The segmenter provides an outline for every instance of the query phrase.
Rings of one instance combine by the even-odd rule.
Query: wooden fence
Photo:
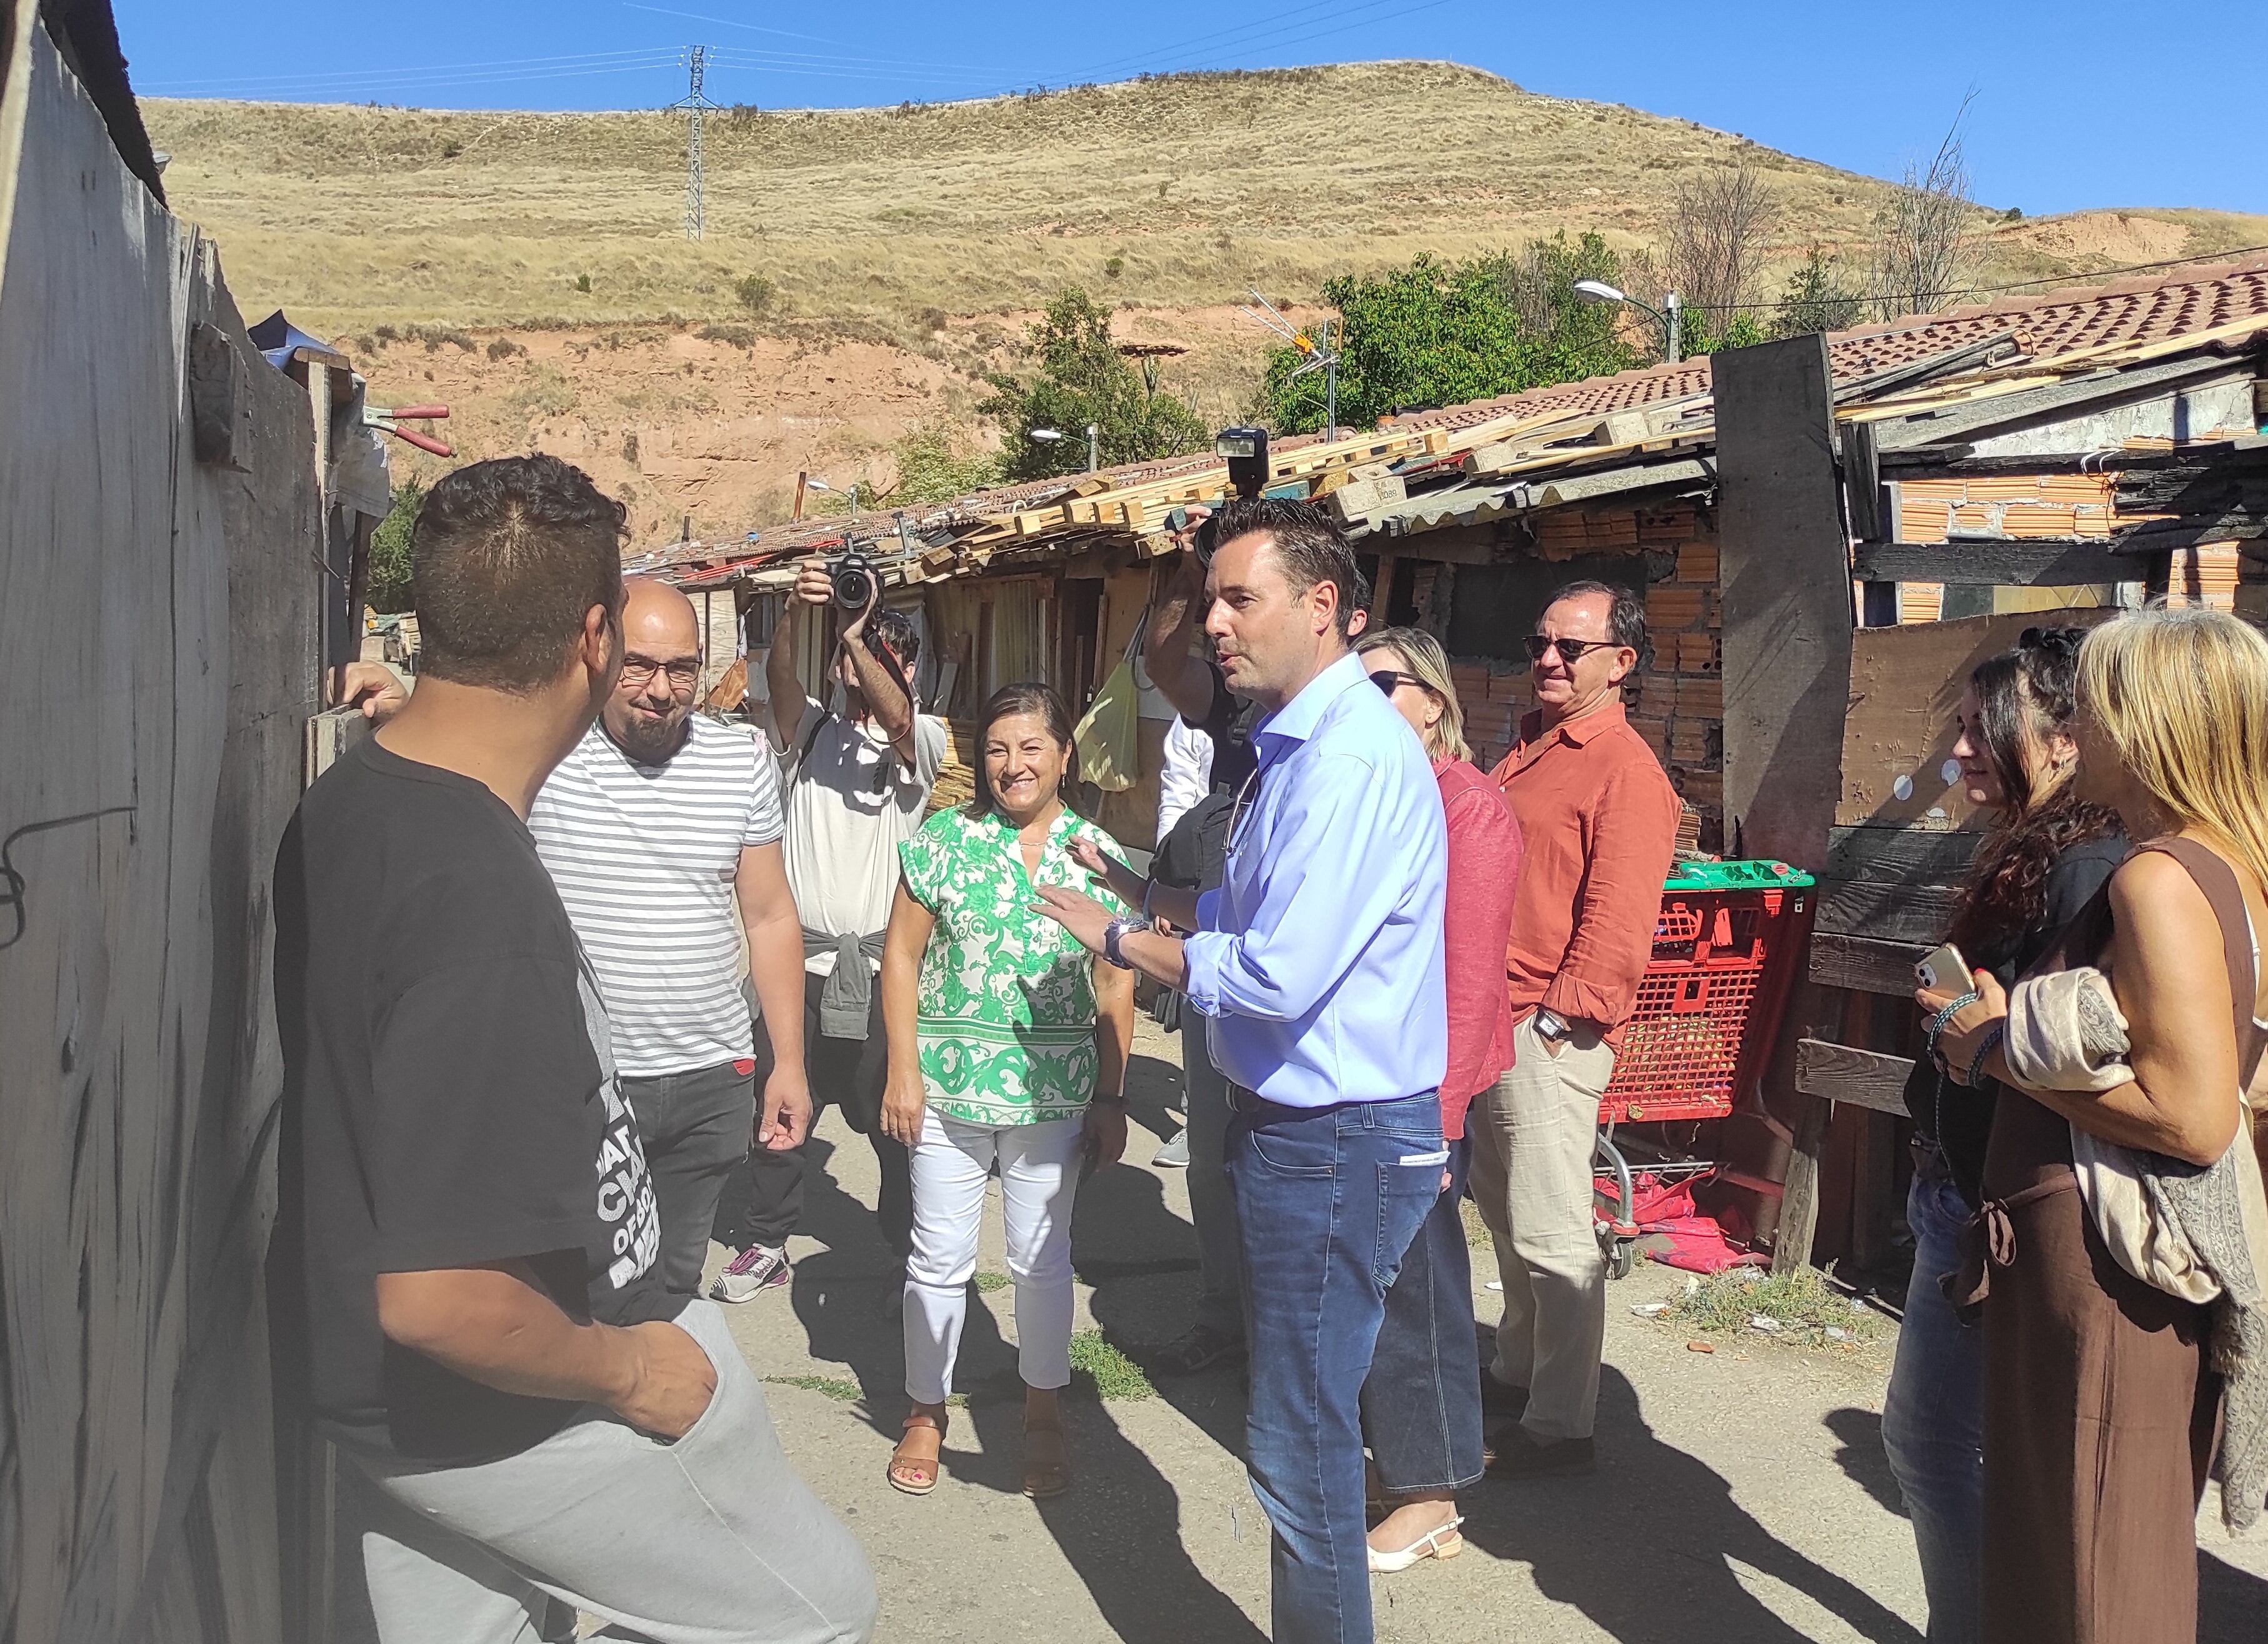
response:
[[[261,1266],[270,1215],[280,1066],[271,1006],[268,883],[275,847],[300,785],[302,723],[313,707],[320,541],[308,396],[252,352],[209,246],[127,170],[99,112],[28,4],[0,7],[0,1639],[264,1644],[291,1635],[281,1608],[273,1422]]]

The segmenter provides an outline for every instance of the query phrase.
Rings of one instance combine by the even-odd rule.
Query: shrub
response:
[[[453,159],[461,155],[463,149],[461,144],[453,139],[445,143],[440,151],[440,158],[445,160]]]
[[[777,292],[774,282],[760,273],[750,273],[736,283],[734,289],[739,301],[750,313],[762,313],[770,305]]]
[[[699,340],[725,343],[740,348],[752,348],[756,340],[755,332],[747,326],[736,324],[710,324],[701,327],[695,334]]]
[[[592,290],[592,283],[590,275],[586,273],[577,275],[573,288],[578,292],[587,294]]]
[[[1581,303],[1572,291],[1576,279],[1619,280],[1619,261],[1599,235],[1587,234],[1572,246],[1562,237],[1530,244],[1521,253],[1498,253],[1460,264],[1439,262],[1427,254],[1373,276],[1343,276],[1325,283],[1324,296],[1339,312],[1338,415],[1342,426],[1366,427],[1398,410],[1462,402],[1619,371],[1638,363],[1638,355],[1618,337],[1614,312]],[[1327,384],[1321,370],[1293,376],[1312,356],[1288,346],[1271,353],[1262,393],[1271,422],[1284,432],[1319,430],[1325,421]]]
[[[512,356],[525,354],[526,349],[507,338],[499,337],[490,341],[486,349],[487,356],[492,361],[503,359]]]
[[[992,392],[976,409],[1002,424],[1005,437],[1002,478],[1013,481],[1083,472],[1087,454],[1084,431],[1090,422],[1098,426],[1101,461],[1106,466],[1169,457],[1204,448],[1211,432],[1194,410],[1173,396],[1153,393],[1118,350],[1110,334],[1111,306],[1097,303],[1079,287],[1066,288],[1027,329],[1027,345],[1040,368],[1031,381],[1000,372],[987,377]],[[1049,442],[1034,440],[1032,429],[1057,429],[1064,437]]]
[[[425,491],[413,476],[394,488],[389,512],[374,529],[370,542],[365,602],[373,611],[385,614],[414,610],[410,552],[411,532]]]
[[[1113,255],[1103,263],[1103,271],[1107,276],[1114,279],[1121,276],[1124,268],[1124,261],[1122,256]]]

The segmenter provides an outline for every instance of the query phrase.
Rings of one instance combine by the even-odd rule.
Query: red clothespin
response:
[[[450,411],[446,405],[428,405],[397,408],[366,407],[364,415],[364,425],[401,439],[416,447],[444,458],[454,456],[453,447],[424,433],[398,426],[401,419],[438,420],[448,418]]]

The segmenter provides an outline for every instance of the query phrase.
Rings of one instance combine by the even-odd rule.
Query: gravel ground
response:
[[[1074,1234],[1082,1353],[1116,1396],[1082,1396],[1066,1405],[1077,1486],[1058,1501],[1036,1505],[1020,1496],[1012,1291],[982,1277],[960,1363],[968,1407],[954,1411],[939,1489],[921,1500],[889,1489],[883,1471],[904,1406],[898,1325],[884,1312],[888,1260],[871,1220],[876,1169],[865,1142],[828,1113],[814,1146],[829,1181],[813,1181],[793,1285],[730,1311],[736,1338],[768,1386],[783,1442],[806,1478],[862,1538],[882,1583],[882,1639],[1203,1641],[1264,1639],[1268,1610],[1268,1533],[1241,1465],[1241,1383],[1233,1372],[1146,1388],[1104,1345],[1167,1341],[1186,1324],[1197,1285],[1183,1173],[1148,1165],[1179,1099],[1178,1041],[1140,1024],[1128,1166],[1099,1174],[1080,1194]],[[1862,1345],[1807,1348],[1751,1335],[1714,1338],[1712,1354],[1690,1350],[1694,1328],[1631,1311],[1683,1291],[1684,1274],[1644,1265],[1610,1289],[1595,1476],[1580,1480],[1482,1484],[1467,1494],[1464,1556],[1375,1582],[1379,1637],[1390,1644],[1516,1638],[1628,1644],[1921,1640],[1926,1610],[1912,1544],[1881,1451],[1878,1420],[1895,1328]],[[2207,1510],[2200,1523],[2205,1640],[2250,1644],[2268,1636],[2268,1530],[2233,1544]],[[989,1213],[980,1270],[1003,1274],[997,1210]],[[1476,1271],[1476,1318],[1494,1319],[1484,1248]]]

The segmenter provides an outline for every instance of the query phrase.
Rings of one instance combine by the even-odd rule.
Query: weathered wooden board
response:
[[[1967,798],[1950,751],[1958,735],[1958,712],[1969,675],[1979,663],[2014,645],[2024,628],[2037,626],[2091,626],[2117,613],[2102,608],[2014,613],[1858,630],[1852,640],[1847,721],[1843,735],[1841,796],[1834,819],[1841,825],[1915,823],[1938,829],[1975,829],[1984,826]]]
[[[2017,542],[1862,543],[1854,550],[1854,576],[1861,581],[1933,583],[1951,586],[2071,586],[2146,580],[2149,568],[2146,558],[2117,551],[2106,543]]]
[[[1839,827],[1833,830],[1821,884],[1817,929],[1830,935],[1861,937],[1875,943],[1931,945],[1943,938],[1981,835],[1892,826],[1889,827]]]
[[[1810,942],[1809,980],[1823,986],[1894,995],[1910,994],[1915,986],[1914,965],[1928,950],[1925,944],[1899,943],[1832,934],[1815,929]]]
[[[1810,1096],[1828,1101],[1853,1105],[1896,1116],[1909,1116],[1903,1091],[1914,1064],[1908,1059],[1807,1038],[1797,1043],[1797,1089]]]
[[[1719,433],[1726,824],[1741,855],[1772,857],[1815,869],[1836,815],[1839,762],[1844,743],[1844,682],[1850,678],[1852,639],[1852,598],[1831,426],[1831,401],[1824,341],[1814,336],[1725,351],[1712,360]]]
[[[307,396],[253,355],[210,253],[124,169],[92,105],[21,5],[17,66],[0,100],[0,196],[14,191],[0,259],[0,402],[15,409],[0,450],[0,835],[25,883],[23,931],[0,924],[0,1636],[18,1640],[278,1640],[288,1634],[280,1611],[270,1375],[261,1268],[274,1208],[273,1148],[281,1075],[272,1003],[268,875],[299,784],[302,721],[314,705],[320,541]],[[242,352],[249,419],[232,422],[227,466],[198,462],[188,385],[188,336],[202,324]]]

